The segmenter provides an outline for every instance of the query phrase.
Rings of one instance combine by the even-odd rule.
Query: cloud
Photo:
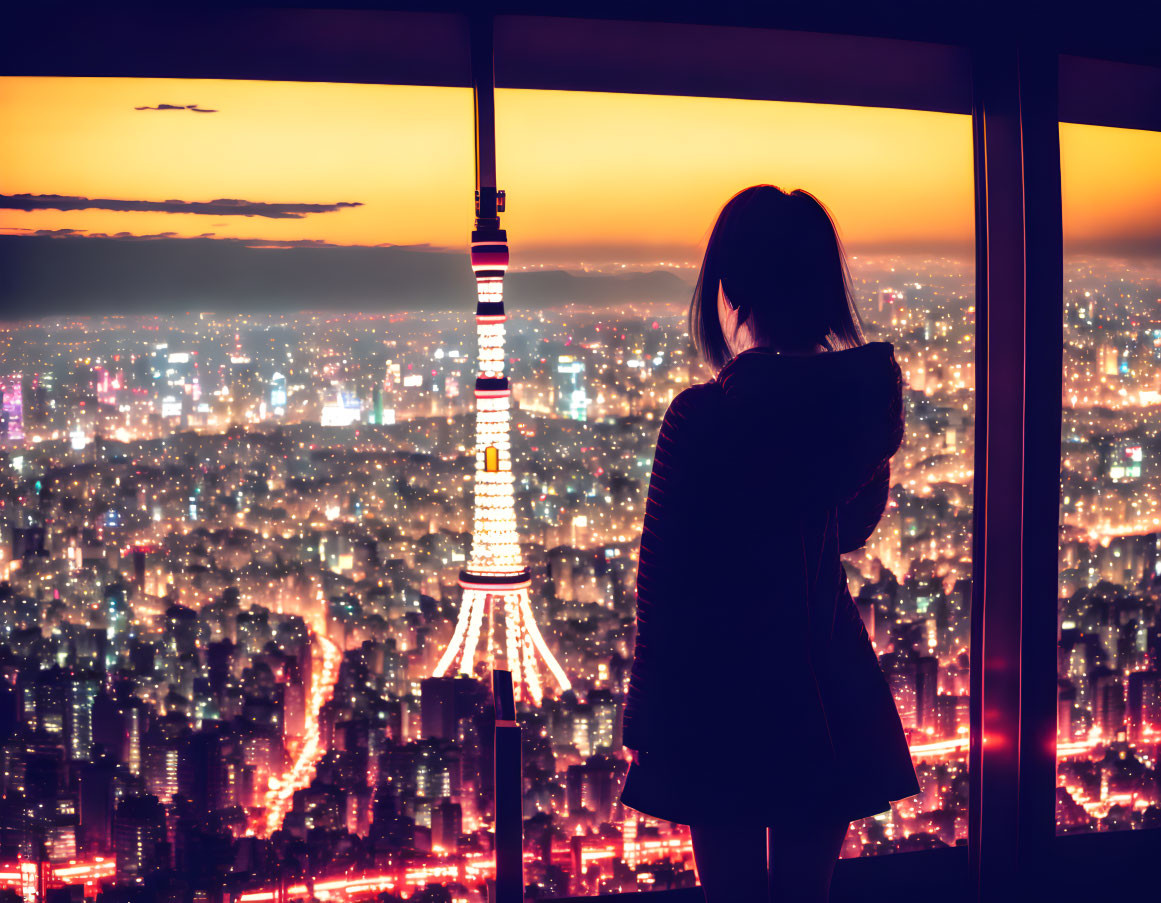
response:
[[[319,239],[278,240],[256,239],[231,239],[227,238],[226,241],[235,241],[251,248],[283,249],[288,248],[309,248],[350,247],[332,243]]]
[[[168,232],[152,234],[138,235],[123,231],[110,235],[103,233],[93,233],[84,237],[93,238],[110,238],[128,241],[147,241],[163,239],[172,239],[178,237],[176,232]]]
[[[213,109],[201,108],[198,104],[184,105],[176,105],[163,103],[156,106],[138,106],[133,109],[139,111],[155,111],[178,110],[188,110],[199,113],[215,113],[219,110]]]
[[[54,229],[22,230],[36,236],[49,237],[83,237],[87,230],[66,228]]]
[[[301,219],[310,214],[332,212],[342,209],[362,206],[362,202],[339,202],[331,204],[274,203],[254,202],[238,199],[222,198],[209,201],[186,201],[175,199],[152,201],[109,199],[92,199],[78,196],[16,194],[0,196],[0,209],[12,209],[26,211],[51,209],[62,210],[100,209],[118,211],[180,213],[187,213],[218,216],[252,216],[279,219]]]
[[[0,235],[16,233],[31,236],[50,238],[110,239],[120,241],[152,241],[156,240],[187,241],[211,240],[222,245],[233,244],[241,247],[258,249],[269,248],[336,248],[369,247],[404,249],[410,251],[444,253],[450,249],[424,242],[411,245],[382,243],[371,246],[361,245],[339,244],[320,239],[298,239],[294,240],[238,237],[220,237],[214,232],[206,232],[193,236],[182,236],[175,232],[167,232],[151,234],[138,234],[122,231],[116,233],[94,232],[83,229],[62,228],[58,229],[35,229],[20,227],[0,227]]]

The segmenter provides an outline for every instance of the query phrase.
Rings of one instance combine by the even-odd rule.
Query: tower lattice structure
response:
[[[478,372],[475,387],[476,410],[473,537],[469,564],[458,576],[463,595],[455,631],[435,670],[435,677],[453,673],[472,674],[478,663],[511,671],[516,696],[536,703],[542,699],[550,679],[561,692],[570,688],[569,680],[546,643],[536,623],[530,600],[531,573],[523,564],[516,523],[510,436],[511,391],[505,368],[505,312],[503,300],[503,282],[509,259],[506,232],[499,228],[499,215],[489,219],[479,218],[472,234],[471,261],[477,284],[476,322],[477,326]]]

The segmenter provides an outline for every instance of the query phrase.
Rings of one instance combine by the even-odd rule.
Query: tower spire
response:
[[[456,668],[458,673],[471,674],[478,660],[511,671],[516,697],[538,702],[546,692],[549,678],[562,691],[570,688],[570,682],[541,635],[530,604],[530,572],[523,564],[516,525],[510,437],[510,385],[505,369],[505,314],[502,286],[509,260],[506,232],[500,228],[499,214],[504,211],[504,193],[496,188],[492,30],[490,17],[472,22],[472,61],[476,130],[476,220],[471,239],[471,263],[477,283],[476,313],[478,374],[475,383],[476,408],[473,537],[469,563],[458,579],[464,593],[455,631],[433,674],[442,677]]]

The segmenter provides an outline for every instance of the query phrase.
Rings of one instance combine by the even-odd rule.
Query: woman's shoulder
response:
[[[723,398],[720,385],[713,381],[687,386],[674,397],[666,410],[663,421],[663,428],[684,428],[696,422],[698,431],[707,428],[711,419],[719,415]]]
[[[669,409],[682,414],[703,409],[717,408],[724,397],[720,383],[715,380],[711,380],[706,382],[689,385],[677,394],[670,404]]]

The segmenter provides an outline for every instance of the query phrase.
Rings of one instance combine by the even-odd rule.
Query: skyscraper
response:
[[[2,394],[2,408],[6,425],[4,438],[11,444],[21,444],[24,440],[23,401],[23,377],[21,372],[0,378],[0,394]]]
[[[165,838],[165,811],[156,797],[149,795],[125,797],[118,806],[113,821],[113,834],[117,868],[117,878],[120,883],[139,883],[153,871],[166,865]]]
[[[270,401],[271,413],[276,416],[284,416],[288,397],[286,376],[279,372],[275,372],[270,379]]]
[[[585,361],[572,355],[560,355],[557,360],[556,377],[556,411],[560,416],[581,421],[587,420],[588,399],[585,387]]]

